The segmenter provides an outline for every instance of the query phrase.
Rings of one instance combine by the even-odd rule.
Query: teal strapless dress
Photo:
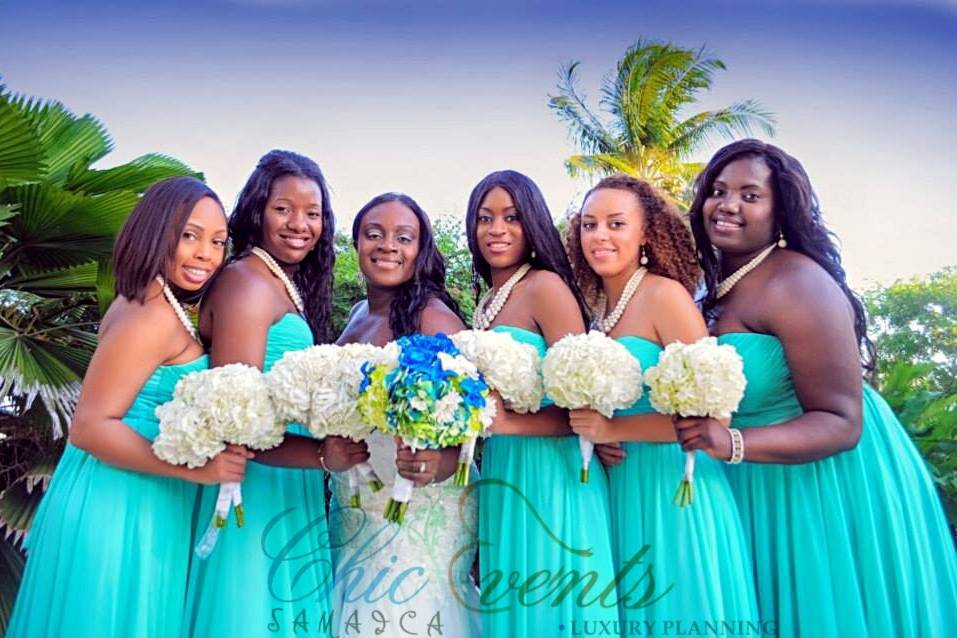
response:
[[[761,619],[774,622],[779,636],[821,638],[858,636],[929,637],[951,636],[957,628],[957,556],[937,494],[922,458],[887,403],[868,385],[863,386],[863,424],[859,444],[852,450],[805,464],[747,464],[726,467],[752,549]],[[747,387],[732,426],[744,429],[781,423],[802,414],[781,342],[774,336],[754,333],[731,333],[719,336],[720,343],[733,345],[744,359]]]
[[[200,638],[219,636],[259,638],[263,636],[295,636],[308,626],[309,636],[330,636],[334,627],[330,603],[333,575],[326,516],[324,472],[314,469],[280,468],[253,462],[248,463],[242,489],[246,520],[243,528],[237,528],[232,516],[211,555],[205,560],[193,559],[190,567],[187,618],[190,635]],[[297,315],[288,313],[268,330],[264,364],[266,372],[286,351],[303,349],[313,344],[313,337],[307,323]],[[197,536],[203,533],[211,519],[219,486],[207,486],[202,491],[194,522]],[[309,435],[303,426],[289,425],[290,433]]]
[[[122,469],[107,464],[68,443],[38,509],[25,544],[28,554],[26,568],[6,636],[10,638],[31,638],[68,636],[80,638],[181,638],[185,633],[182,616],[192,541],[191,515],[199,485],[185,481]],[[209,360],[204,356],[185,364],[161,366],[148,378],[123,419],[123,423],[151,441],[158,433],[159,426],[153,410],[171,399],[177,380],[187,373],[205,369]]]
[[[693,505],[683,508],[673,505],[673,498],[684,468],[685,454],[677,443],[630,442],[622,444],[627,454],[622,463],[609,469],[612,534],[616,568],[622,575],[629,560],[641,559],[619,582],[619,591],[623,599],[619,609],[623,626],[658,627],[652,635],[664,635],[665,627],[691,627],[694,622],[703,628],[706,622],[755,623],[758,619],[751,560],[735,500],[720,463],[704,454],[697,454],[694,477],[695,497]],[[618,339],[640,363],[644,371],[656,364],[662,350],[657,343],[637,337],[628,336]],[[654,413],[646,391],[632,407],[615,412],[616,416]],[[653,582],[645,573],[650,570]]]
[[[482,458],[482,480],[472,484],[479,495],[479,558],[483,638],[513,638],[574,635],[602,627],[618,630],[617,591],[610,539],[607,479],[603,471],[593,471],[587,484],[580,483],[580,451],[576,436],[546,437],[498,435],[487,439]],[[545,340],[539,334],[501,325],[494,330],[507,332],[518,341],[534,345],[543,356],[546,350]]]

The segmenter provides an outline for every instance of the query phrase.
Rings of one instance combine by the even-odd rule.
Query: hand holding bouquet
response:
[[[400,338],[396,343],[399,349],[398,361],[363,365],[364,377],[360,388],[358,410],[365,422],[390,435],[398,437],[414,451],[418,449],[435,449],[459,445],[477,436],[490,425],[494,416],[494,404],[487,400],[489,389],[476,367],[460,354],[450,339],[442,334],[427,336],[418,334]],[[385,519],[401,524],[411,496],[413,483],[397,474],[392,496],[385,511]]]
[[[192,468],[201,466],[225,449],[227,444],[239,445],[258,450],[270,449],[283,442],[284,424],[278,419],[262,372],[257,368],[237,363],[187,374],[177,382],[172,400],[156,408],[160,431],[153,443],[153,451],[160,459],[177,465],[184,464]],[[225,526],[230,508],[234,509],[238,526],[245,524],[240,483],[223,483],[220,487],[212,522],[195,549],[200,558],[206,558],[215,546],[219,531]]]
[[[611,419],[615,410],[631,406],[642,395],[642,378],[640,365],[624,346],[599,331],[591,331],[586,334],[569,335],[559,340],[550,347],[544,359],[542,370],[545,392],[558,406],[570,409],[592,409]],[[588,483],[589,466],[594,450],[594,443],[583,436],[579,436],[582,459],[581,482]]]
[[[650,400],[653,407],[662,413],[687,417],[710,417],[716,419],[728,419],[737,408],[743,396],[746,382],[743,372],[743,360],[731,345],[719,345],[715,337],[705,337],[692,344],[674,343],[668,345],[662,353],[656,366],[646,371],[645,378],[650,390]],[[687,452],[683,476],[674,499],[675,504],[681,507],[693,503],[694,452]]]

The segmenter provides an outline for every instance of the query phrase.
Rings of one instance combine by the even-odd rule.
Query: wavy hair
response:
[[[390,202],[398,202],[409,208],[419,221],[420,228],[417,254],[412,278],[399,286],[390,306],[389,324],[394,339],[421,331],[421,314],[431,298],[436,298],[446,305],[465,323],[458,305],[446,289],[446,263],[436,245],[431,224],[428,216],[415,200],[403,193],[390,192],[376,196],[362,207],[355,216],[352,227],[352,238],[354,247],[358,248],[359,233],[362,220],[371,209],[379,205]]]
[[[596,191],[604,189],[614,189],[626,191],[634,195],[643,211],[643,233],[646,240],[644,253],[648,259],[646,266],[648,272],[670,278],[678,282],[694,296],[701,278],[701,270],[697,260],[691,232],[676,206],[667,199],[649,183],[628,175],[618,174],[601,179],[586,195],[582,204]],[[590,266],[585,258],[581,243],[581,211],[570,218],[566,238],[570,261],[578,283],[586,299],[592,304],[596,303],[602,291],[601,279]]]
[[[316,183],[321,191],[322,229],[319,241],[301,262],[293,279],[302,294],[306,318],[317,344],[332,341],[331,326],[335,253],[334,248],[335,220],[325,179],[318,165],[311,159],[290,151],[272,150],[262,157],[240,193],[234,210],[229,220],[233,260],[245,256],[252,247],[261,246],[263,239],[263,216],[273,183],[279,178],[293,176],[308,179]]]
[[[490,173],[474,187],[469,198],[466,219],[466,232],[473,265],[473,289],[477,302],[480,290],[479,276],[487,286],[491,286],[491,268],[482,255],[477,240],[478,211],[483,201],[492,188],[500,187],[509,194],[518,213],[528,251],[526,260],[533,268],[550,271],[558,275],[573,293],[585,324],[589,324],[589,310],[575,280],[571,265],[545,200],[538,186],[527,176],[511,169]]]
[[[144,302],[146,289],[157,275],[164,275],[168,263],[174,259],[181,236],[195,205],[203,198],[211,198],[222,208],[221,200],[206,184],[194,178],[185,176],[169,178],[153,183],[133,209],[116,238],[112,261],[115,279],[114,292],[132,301]],[[180,296],[191,300],[197,298],[205,291],[215,278],[215,272],[198,291],[187,293],[180,291]]]
[[[711,247],[705,228],[703,207],[720,172],[731,162],[744,158],[761,158],[770,169],[776,231],[782,233],[789,249],[806,255],[823,268],[839,286],[851,304],[855,317],[854,326],[864,369],[871,372],[874,365],[875,349],[866,332],[866,316],[863,303],[848,285],[836,237],[825,225],[817,197],[813,190],[808,175],[799,161],[779,148],[756,139],[745,139],[727,145],[716,152],[705,168],[696,178],[694,188],[695,195],[690,210],[691,229],[697,243],[707,291],[701,303],[707,316],[716,307],[716,290],[720,275],[719,255]]]

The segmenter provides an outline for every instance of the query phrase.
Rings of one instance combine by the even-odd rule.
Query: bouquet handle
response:
[[[397,473],[395,479],[392,495],[386,507],[384,518],[387,520],[401,525],[410,500],[414,486],[413,482]]]
[[[682,478],[673,500],[674,504],[680,507],[684,507],[693,504],[694,493],[693,480],[695,465],[695,451],[686,452],[684,471]]]
[[[580,479],[581,483],[589,483],[589,466],[594,453],[595,443],[583,436],[579,435],[578,438],[582,461],[582,467],[580,475]]]
[[[470,469],[474,455],[476,440],[475,438],[471,438],[461,444],[457,466],[453,481],[454,486],[464,487],[469,484],[470,474]]]
[[[199,559],[206,559],[211,554],[217,544],[220,531],[226,526],[230,509],[234,507],[236,514],[237,526],[242,527],[244,523],[244,509],[242,504],[241,485],[238,481],[220,484],[212,520],[193,551]]]

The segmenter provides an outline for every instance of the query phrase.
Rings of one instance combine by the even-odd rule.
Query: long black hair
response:
[[[817,197],[813,190],[808,175],[799,161],[779,148],[756,139],[745,139],[730,144],[718,150],[695,181],[695,196],[690,209],[690,220],[693,235],[698,246],[707,291],[703,301],[703,309],[707,315],[716,305],[716,290],[720,275],[719,257],[711,247],[705,228],[703,207],[712,190],[715,179],[729,163],[742,158],[761,158],[770,169],[776,231],[782,232],[788,248],[806,255],[822,267],[840,287],[851,304],[855,316],[854,327],[865,370],[872,371],[876,349],[866,333],[866,314],[861,301],[848,285],[835,235],[825,226]]]
[[[559,276],[573,293],[585,324],[589,324],[589,313],[584,299],[578,287],[559,233],[553,222],[551,214],[539,188],[530,178],[514,170],[504,170],[491,173],[481,180],[472,191],[469,198],[466,219],[466,232],[473,265],[473,286],[477,301],[479,292],[479,276],[487,286],[491,286],[491,268],[481,253],[477,238],[478,210],[489,192],[496,187],[500,187],[510,195],[519,218],[528,252],[526,260],[533,268],[551,271]]]
[[[421,314],[431,298],[437,298],[464,321],[457,303],[448,292],[446,286],[446,263],[436,245],[432,228],[428,215],[411,197],[402,193],[390,192],[376,196],[362,207],[355,216],[352,227],[352,238],[354,247],[358,248],[359,233],[362,220],[371,209],[381,204],[392,202],[398,202],[409,208],[419,221],[420,229],[418,243],[418,254],[415,261],[413,277],[400,285],[391,303],[389,323],[394,339],[419,332]]]
[[[147,288],[157,275],[165,275],[167,265],[175,256],[180,239],[194,207],[203,198],[211,198],[223,209],[219,197],[204,183],[194,178],[185,176],[166,179],[153,183],[136,205],[116,238],[112,260],[115,279],[114,292],[132,301],[144,302]],[[210,277],[198,292],[182,292],[178,296],[191,299],[200,296],[215,277]]]
[[[252,247],[261,246],[263,239],[263,215],[273,183],[279,178],[293,176],[308,179],[316,183],[320,189],[322,213],[322,231],[318,242],[302,261],[293,279],[302,294],[306,318],[317,344],[332,341],[331,326],[334,264],[335,260],[334,241],[335,221],[326,181],[318,165],[311,159],[290,151],[272,150],[262,157],[240,193],[234,210],[229,220],[233,259],[245,256]]]

